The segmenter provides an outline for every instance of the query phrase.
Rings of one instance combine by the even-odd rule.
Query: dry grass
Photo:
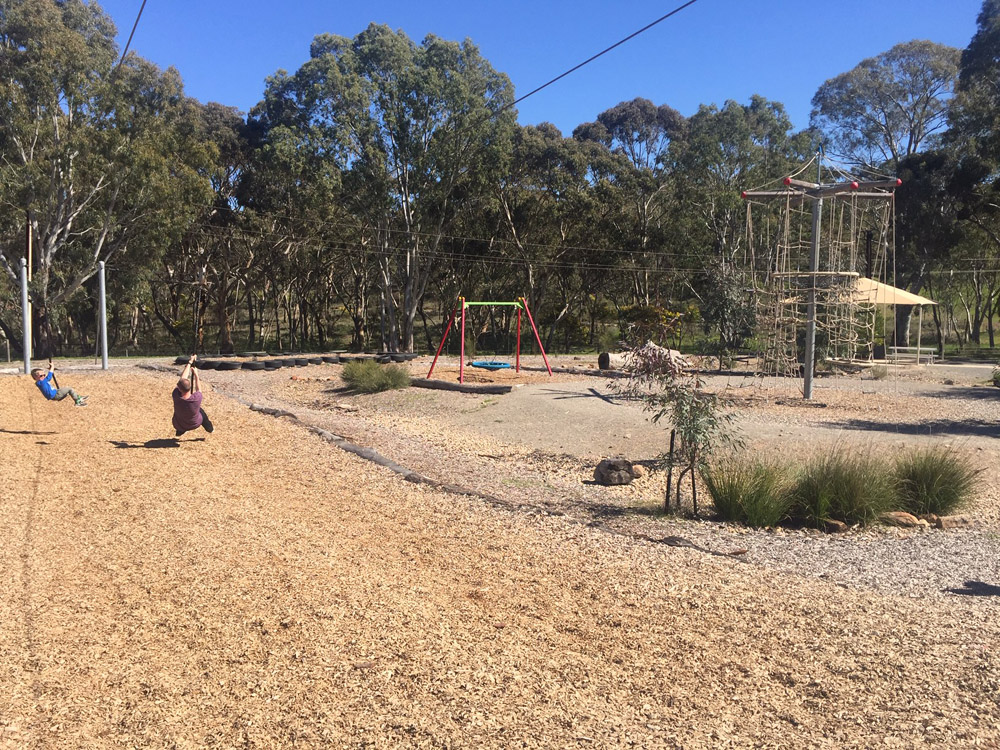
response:
[[[953,748],[1000,739],[998,624],[987,610],[853,592],[687,551],[632,541],[551,519],[512,513],[413,486],[278,419],[257,415],[215,394],[205,397],[217,433],[185,435],[176,448],[146,448],[147,441],[169,437],[169,380],[119,374],[65,376],[92,398],[88,410],[44,402],[26,378],[0,377],[0,571],[0,747],[91,748],[118,747],[464,747],[468,748],[806,746],[939,743]]]

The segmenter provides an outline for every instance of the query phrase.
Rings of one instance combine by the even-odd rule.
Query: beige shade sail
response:
[[[900,305],[912,305],[916,306],[931,305],[937,305],[936,301],[865,277],[861,277],[856,280],[853,295],[853,302],[861,304],[865,303],[883,306]]]

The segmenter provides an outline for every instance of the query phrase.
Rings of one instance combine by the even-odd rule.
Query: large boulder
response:
[[[630,484],[637,476],[631,461],[621,458],[602,459],[594,471],[594,479],[599,484],[607,486],[625,485]]]

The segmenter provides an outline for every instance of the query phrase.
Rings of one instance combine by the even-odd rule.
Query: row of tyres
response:
[[[355,360],[373,360],[381,364],[393,362],[401,363],[417,357],[416,353],[394,353],[383,352],[376,354],[342,354],[337,353],[322,355],[279,357],[263,360],[236,361],[229,359],[215,359],[195,360],[194,367],[203,370],[218,370],[222,371],[243,370],[259,371],[264,370],[275,370],[284,367],[304,367],[309,365],[334,364]],[[182,365],[188,362],[188,357],[179,356],[175,360],[175,364]]]
[[[245,370],[253,371],[276,370],[285,367],[305,367],[309,365],[327,364],[336,364],[340,362],[339,354],[318,356],[277,358],[272,359],[247,361],[217,360],[208,359],[195,361],[194,366],[201,370],[217,370],[222,371]],[[179,365],[187,363],[188,359],[184,357],[177,357],[174,363]]]

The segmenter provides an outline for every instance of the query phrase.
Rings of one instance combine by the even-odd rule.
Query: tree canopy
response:
[[[915,291],[932,284],[954,320],[965,315],[958,339],[976,340],[980,327],[990,328],[1000,295],[997,177],[1000,172],[1000,0],[984,0],[974,40],[962,51],[922,39],[901,43],[824,83],[814,95],[810,130],[795,130],[782,104],[756,95],[744,102],[705,103],[689,114],[641,96],[619,102],[565,135],[549,123],[518,124],[512,82],[485,59],[472,40],[413,39],[377,23],[353,37],[318,34],[297,71],[275,71],[249,114],[187,97],[178,71],[160,68],[132,53],[120,61],[114,24],[97,3],[84,0],[0,0],[0,330],[16,343],[18,266],[30,234],[36,346],[86,351],[94,337],[94,275],[101,260],[111,269],[113,342],[139,348],[292,349],[336,345],[393,350],[435,345],[455,297],[528,298],[549,346],[610,346],[644,308],[678,321],[676,337],[706,336],[723,349],[737,349],[754,337],[753,290],[747,286],[747,209],[739,194],[803,169],[819,143],[863,172],[899,175],[896,273]],[[474,312],[471,336],[494,345],[514,323],[502,313]]]

